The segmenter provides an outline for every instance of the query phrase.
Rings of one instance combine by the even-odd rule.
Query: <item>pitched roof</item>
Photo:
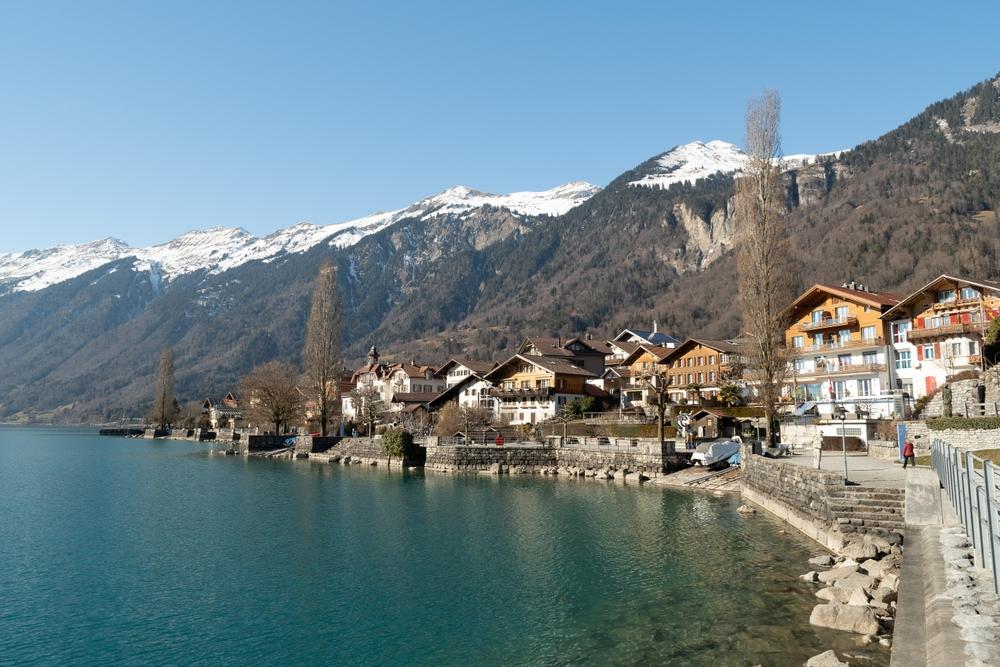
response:
[[[523,354],[528,347],[533,347],[541,356],[566,357],[571,357],[575,355],[569,350],[565,349],[561,338],[553,337],[527,337],[518,350],[518,354]]]
[[[657,331],[652,331],[630,328],[626,328],[614,338],[614,342],[626,342],[627,338],[634,336],[642,339],[650,344],[662,346],[677,345],[680,340],[663,332]]]
[[[640,343],[632,353],[622,361],[622,365],[629,365],[633,363],[645,353],[651,354],[655,358],[657,363],[671,353],[675,348],[662,347]]]
[[[589,339],[585,337],[576,337],[567,341],[566,346],[574,342],[584,346],[595,352],[606,355],[614,354],[607,342],[595,339]]]
[[[899,303],[900,299],[897,295],[886,292],[875,292],[857,289],[850,287],[816,283],[795,299],[789,307],[790,313],[818,299],[824,298],[828,295],[837,296],[846,300],[860,303],[876,307],[880,309],[889,308]]]
[[[425,403],[430,401],[437,397],[438,393],[428,392],[397,392],[393,394],[391,401],[393,403]]]
[[[484,375],[496,367],[497,362],[491,361],[479,361],[456,358],[453,357],[435,371],[435,375],[440,375],[452,367],[458,365],[469,369],[475,374],[480,376]]]
[[[667,355],[661,359],[658,363],[668,363],[681,356],[690,349],[696,345],[701,345],[709,348],[721,353],[735,353],[739,352],[739,347],[734,341],[701,339],[689,338],[675,348],[671,349]]]
[[[555,374],[574,375],[586,377],[597,377],[597,376],[583,368],[578,367],[562,359],[544,356],[516,354],[499,365],[486,375],[486,379],[495,379],[496,374],[503,368],[516,360],[520,360],[537,366]]]
[[[966,283],[972,286],[1000,294],[1000,284],[984,281],[979,281],[942,274],[911,294],[902,299],[894,306],[882,314],[882,319],[890,320],[900,316],[900,312],[905,308],[913,305],[919,301],[921,297],[928,292],[953,283]]]

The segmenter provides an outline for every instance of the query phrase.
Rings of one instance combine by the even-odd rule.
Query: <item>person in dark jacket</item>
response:
[[[915,463],[914,444],[908,439],[904,442],[903,451],[903,469],[907,468],[908,463],[912,464],[915,468]]]

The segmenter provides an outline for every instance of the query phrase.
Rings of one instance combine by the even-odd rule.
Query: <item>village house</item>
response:
[[[586,369],[593,377],[600,377],[605,370],[606,360],[611,354],[611,350],[606,343],[587,338],[572,338],[565,341],[561,338],[555,337],[528,337],[517,350],[517,354],[532,356],[540,356],[564,360],[573,365]]]
[[[565,358],[545,356],[538,354],[516,354],[486,375],[484,379],[492,383],[491,396],[497,400],[498,418],[512,424],[536,423],[559,416],[564,405],[571,401],[588,395],[586,380],[595,377],[593,373]]]
[[[932,394],[950,378],[964,372],[983,369],[983,336],[991,321],[1000,316],[1000,284],[942,275],[905,298],[881,316],[890,336],[892,385],[916,399]]]
[[[663,332],[658,331],[658,326],[655,320],[651,331],[629,328],[625,329],[607,343],[612,354],[612,359],[608,362],[617,365],[623,363],[626,358],[633,353],[639,344],[658,347],[673,348],[680,344],[679,340]]]
[[[496,399],[491,396],[492,383],[484,377],[497,366],[496,362],[485,362],[466,360],[460,360],[452,358],[437,370],[437,377],[445,377],[446,389],[434,397],[428,404],[431,410],[440,409],[444,404],[453,401],[463,408],[468,407],[487,408],[496,413]]]
[[[243,419],[239,401],[235,393],[229,391],[223,399],[208,398],[203,403],[203,413],[206,417],[209,425],[212,429],[223,428],[235,428],[238,421]]]
[[[653,406],[654,402],[650,395],[661,382],[662,370],[660,362],[676,348],[661,347],[644,343],[638,343],[632,354],[625,358],[615,370],[617,375],[621,378],[619,401],[622,408],[637,407],[645,408]]]
[[[853,282],[840,285],[815,284],[799,296],[789,307],[791,324],[786,329],[785,340],[790,366],[786,383],[786,394],[799,404],[814,403],[819,413],[830,415],[835,404],[848,411],[876,418],[893,416],[894,408],[887,357],[887,326],[881,317],[900,301],[896,295],[873,291],[865,286]]]
[[[351,383],[361,391],[375,391],[388,410],[400,410],[404,407],[417,401],[414,395],[425,395],[432,398],[445,389],[445,378],[436,376],[435,368],[425,365],[418,365],[414,361],[390,364],[381,361],[377,348],[374,344],[369,351],[366,363],[355,371],[351,378]],[[342,397],[342,414],[347,418],[353,419],[358,415],[351,394]]]
[[[701,399],[715,399],[728,379],[731,372],[738,368],[739,349],[735,341],[698,339],[689,338],[674,348],[657,363],[662,367],[670,387],[669,394],[671,401],[677,403],[697,402]]]
[[[711,407],[698,410],[690,415],[691,420],[689,429],[694,439],[706,439],[729,438],[735,436],[743,436],[746,432],[756,433],[755,422],[753,418],[735,416],[725,408]]]

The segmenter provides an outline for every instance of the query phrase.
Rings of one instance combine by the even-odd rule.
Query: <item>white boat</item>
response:
[[[733,455],[738,453],[742,443],[737,435],[732,439],[722,439],[698,445],[691,457],[691,463],[697,465],[708,467],[728,461]]]

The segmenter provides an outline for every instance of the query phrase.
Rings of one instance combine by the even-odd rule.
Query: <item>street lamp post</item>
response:
[[[838,417],[841,421],[841,432],[842,446],[844,465],[844,481],[845,485],[849,484],[848,473],[848,462],[846,448],[846,420],[847,416],[845,408],[841,408],[838,412]]]

